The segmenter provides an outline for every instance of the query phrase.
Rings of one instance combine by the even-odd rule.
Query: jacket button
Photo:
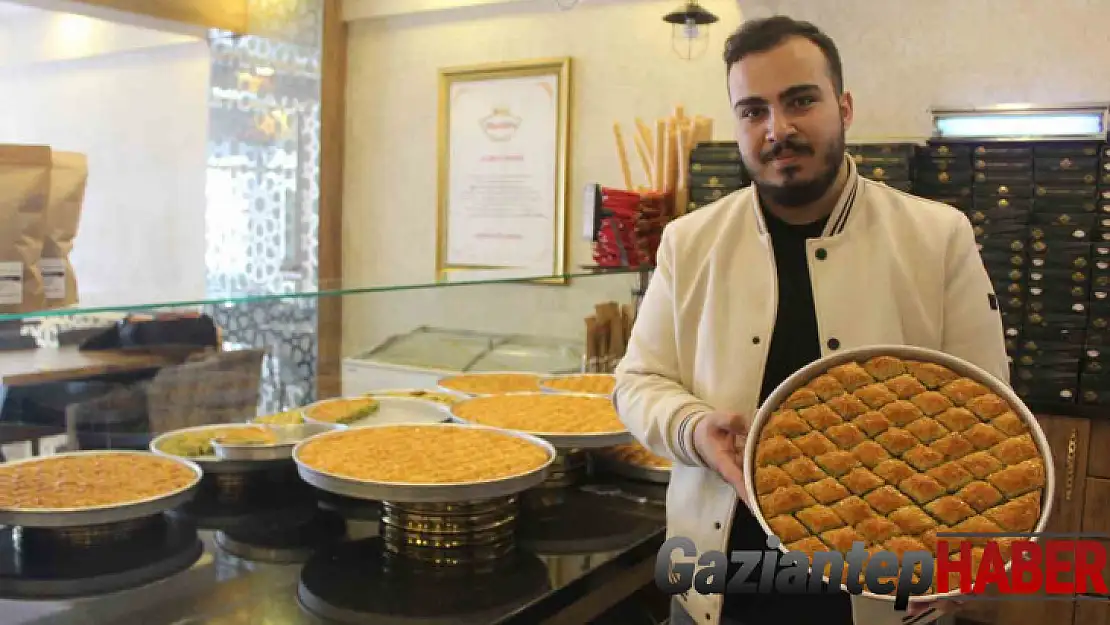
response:
[[[753,344],[758,345],[761,341],[760,337],[756,336],[753,336],[751,340]]]
[[[827,252],[825,248],[819,248],[815,251],[815,255],[818,260],[825,260],[827,257]]]
[[[715,522],[714,524],[714,528],[715,530],[719,530],[721,528],[721,524],[719,522]]]
[[[834,338],[830,338],[827,342],[828,348],[832,350],[836,350],[840,347],[840,343],[838,339]]]

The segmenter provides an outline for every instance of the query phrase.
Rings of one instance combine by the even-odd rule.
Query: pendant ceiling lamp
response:
[[[719,21],[719,17],[703,8],[696,0],[691,0],[664,16],[663,20],[672,25],[672,48],[679,57],[689,60],[699,57],[706,51],[708,45],[710,25]]]

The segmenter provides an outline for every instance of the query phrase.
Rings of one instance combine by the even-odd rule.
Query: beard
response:
[[[792,208],[806,206],[818,200],[833,186],[844,164],[846,145],[845,129],[842,125],[837,138],[828,145],[821,168],[812,180],[791,180],[790,169],[786,170],[786,182],[782,184],[773,183],[753,175],[753,181],[760,196],[772,203],[781,207]],[[759,158],[761,166],[769,163],[783,151],[788,149],[799,154],[814,154],[814,147],[792,136],[776,144],[761,154]],[[749,167],[752,172],[758,168]]]

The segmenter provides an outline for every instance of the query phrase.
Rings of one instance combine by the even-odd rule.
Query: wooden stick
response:
[[[663,162],[662,169],[663,167],[662,183],[659,189],[664,192],[672,192],[675,188],[670,174],[673,166],[675,156],[671,147],[674,136],[674,123],[673,119],[667,119],[664,128]]]
[[[677,134],[676,139],[678,158],[678,169],[675,196],[675,215],[680,216],[685,214],[687,209],[688,195],[688,168],[689,164],[688,135],[685,129],[680,128]]]
[[[667,131],[666,129],[666,120],[660,119],[656,121],[655,147],[654,154],[655,188],[658,191],[663,191],[665,186],[665,171],[664,166],[665,160]]]
[[[635,122],[639,135],[643,141],[647,150],[646,152],[649,162],[654,162],[655,155],[653,151],[655,143],[653,138],[651,129],[641,118],[637,117]]]
[[[597,340],[596,342],[597,333],[596,329],[597,325],[597,319],[592,316],[585,318],[586,330],[586,372],[595,372],[597,369]]]
[[[648,190],[655,188],[654,177],[654,172],[651,164],[650,153],[641,134],[636,134],[634,143],[642,165],[644,169],[644,173],[648,183]]]
[[[679,154],[677,141],[678,133],[678,123],[671,119],[668,124],[667,157],[667,170],[666,175],[668,183],[668,191],[673,192],[678,189]]]
[[[623,188],[631,190],[633,186],[632,178],[625,145],[621,129],[619,123],[614,123],[613,128],[614,135],[617,147],[619,161],[623,178],[624,184]]]

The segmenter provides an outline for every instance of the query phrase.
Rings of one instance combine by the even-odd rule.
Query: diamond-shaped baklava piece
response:
[[[929,389],[937,389],[954,380],[960,377],[959,375],[944,366],[933,363],[914,361],[906,361],[906,366],[910,373]]]
[[[891,459],[880,463],[873,468],[874,472],[887,482],[891,484],[896,484],[917,473],[914,469],[901,460]]]
[[[830,427],[825,430],[825,435],[842,449],[847,450],[851,449],[863,442],[866,438],[863,432],[853,425],[848,423],[844,423]]]
[[[826,453],[819,456],[815,459],[816,463],[830,475],[840,477],[861,464],[859,460],[850,452],[838,450]]]
[[[957,460],[966,456],[976,450],[974,446],[964,438],[961,434],[953,432],[932,443],[930,447],[944,456],[945,460]]]
[[[870,437],[874,437],[887,429],[891,426],[891,423],[881,412],[875,411],[869,411],[854,419],[852,422],[858,428]]]
[[[984,450],[993,447],[1007,438],[1005,434],[992,426],[981,422],[962,433],[977,449]]]
[[[881,407],[879,411],[883,414],[892,425],[902,427],[925,415],[924,413],[909,400],[896,400]]]
[[[1003,467],[1003,464],[996,458],[988,452],[984,451],[980,451],[967,455],[958,461],[960,464],[977,478],[982,479],[997,471]]]
[[[902,458],[909,464],[919,471],[926,471],[939,465],[944,462],[944,455],[924,445],[918,445],[903,453]]]
[[[865,467],[873,468],[884,461],[890,459],[889,453],[878,443],[872,440],[864,440],[851,450],[856,457]]]
[[[904,533],[914,535],[919,535],[937,526],[935,521],[926,513],[920,508],[913,506],[907,506],[896,510],[888,515],[889,519],[899,526],[900,530]]]
[[[1009,498],[1013,498],[1035,489],[1043,488],[1045,484],[1045,473],[1043,461],[1038,457],[1021,463],[1001,469],[988,477],[988,481],[1004,495]]]
[[[940,483],[949,493],[955,493],[966,486],[973,481],[974,477],[965,469],[958,464],[953,462],[947,462],[926,471],[926,475]]]
[[[906,400],[926,391],[926,387],[911,375],[901,375],[885,381],[885,385],[900,399]]]
[[[941,438],[950,432],[936,420],[932,418],[926,417],[917,420],[905,426],[905,429],[915,436],[919,440],[924,443],[930,443]]]
[[[822,401],[826,401],[831,398],[844,393],[845,391],[843,387],[837,379],[832,376],[827,374],[823,374],[818,376],[806,386],[814,391]]]
[[[787,409],[775,413],[769,420],[767,425],[760,434],[760,441],[773,436],[783,436],[787,438],[792,438],[803,435],[813,429],[799,415],[797,411],[791,409]]]
[[[974,516],[959,523],[951,529],[953,532],[975,534],[1000,533],[1005,532],[999,525],[982,516]],[[985,537],[972,536],[970,537],[961,537],[961,539],[966,540],[979,545],[985,544],[989,539]]]
[[[791,476],[778,466],[771,465],[769,466],[760,466],[755,469],[754,481],[757,495],[761,495],[768,494],[781,487],[793,485],[795,482]]]
[[[1000,442],[989,451],[1001,461],[1006,464],[1013,465],[1038,456],[1038,450],[1029,433],[1023,435],[1006,439]]]
[[[837,446],[820,432],[813,431],[792,440],[794,444],[806,456],[812,458],[837,450]]]
[[[984,395],[990,392],[986,386],[967,378],[960,378],[949,383],[940,388],[941,394],[943,394],[956,405],[960,406],[964,405],[973,398]]]
[[[783,404],[783,408],[794,409],[799,409],[815,405],[821,400],[813,390],[806,388],[801,388],[791,393]]]
[[[1009,436],[1018,436],[1028,431],[1028,426],[1018,417],[1012,412],[1006,411],[993,418],[990,422],[994,427]]]
[[[780,436],[776,436],[761,442],[757,449],[756,456],[756,465],[763,466],[770,464],[780,465],[793,459],[803,455],[803,451],[784,437]]]
[[[828,370],[828,374],[835,378],[846,391],[851,392],[858,388],[875,381],[860,364],[853,362],[849,362],[844,364],[832,367]]]
[[[944,494],[946,490],[943,485],[926,475],[918,474],[905,479],[897,487],[912,498],[919,504],[924,504],[929,502]]]
[[[809,407],[799,410],[799,416],[815,429],[822,431],[839,424],[844,420],[831,408],[826,404],[819,404],[814,406]]]
[[[946,396],[939,392],[935,391],[927,391],[913,397],[910,401],[927,416],[933,416],[941,413],[954,406]]]
[[[810,536],[786,545],[789,551],[798,551],[806,554],[811,557],[816,552],[828,551],[828,546],[815,536]]]
[[[874,383],[869,385],[862,387],[854,391],[854,395],[873,409],[881,407],[893,401],[897,400],[897,396],[886,386],[881,383]]]
[[[859,497],[850,495],[831,506],[834,512],[846,523],[854,526],[871,517],[875,516],[875,512],[869,504]]]
[[[818,502],[825,505],[829,505],[843,500],[851,495],[851,492],[835,478],[829,477],[819,481],[811,483],[805,485],[805,490]]]
[[[867,412],[870,408],[855,396],[850,394],[845,394],[830,399],[825,403],[831,408],[840,416],[845,420],[849,421]]]
[[[829,530],[840,527],[844,525],[843,521],[828,507],[819,504],[797,511],[794,515],[808,530],[814,534],[820,534]]]
[[[974,515],[975,511],[962,500],[955,496],[946,496],[932,501],[925,506],[926,511],[939,520],[948,525],[954,525]]]
[[[1023,532],[1032,531],[1041,512],[1041,492],[1034,491],[985,511],[982,514],[996,523],[1005,530],[1009,532]]]
[[[781,488],[767,495],[759,497],[761,508],[766,514],[775,515],[792,513],[809,506],[815,505],[816,501],[800,486],[794,485]]]
[[[841,483],[848,487],[855,495],[863,495],[885,484],[883,480],[873,473],[865,468],[860,467],[850,471],[850,472],[840,478]]]
[[[901,531],[897,525],[885,517],[875,516],[866,519],[855,525],[855,529],[871,543],[880,543],[899,534]]]
[[[890,379],[906,373],[906,367],[903,361],[899,358],[888,356],[876,356],[863,363],[864,370],[873,377],[880,381]]]
[[[966,408],[958,407],[953,407],[936,416],[937,421],[941,423],[947,429],[954,432],[962,432],[980,423],[979,418]]]
[[[995,394],[987,393],[971,399],[966,403],[966,407],[972,412],[980,418],[985,419],[993,418],[1010,409],[1008,405],[1002,398]]]
[[[784,544],[794,542],[802,539],[810,535],[809,531],[797,520],[793,517],[789,515],[780,515],[767,520],[768,525],[772,531],[780,540]]]
[[[973,481],[959,491],[956,495],[980,513],[996,505],[1002,501],[1003,497],[1001,493],[987,482],[979,481]]]
[[[834,550],[844,553],[850,551],[854,542],[864,542],[864,537],[851,527],[841,527],[821,534],[822,540]]]
[[[881,444],[888,452],[895,456],[900,456],[907,451],[913,448],[919,444],[918,439],[904,429],[893,427],[875,437],[875,440]]]
[[[794,481],[800,484],[805,484],[826,478],[827,474],[810,459],[807,457],[798,457],[782,465],[782,469],[792,477]]]
[[[879,514],[886,515],[902,507],[911,505],[913,503],[908,497],[893,486],[887,485],[873,491],[864,497],[864,501]]]

